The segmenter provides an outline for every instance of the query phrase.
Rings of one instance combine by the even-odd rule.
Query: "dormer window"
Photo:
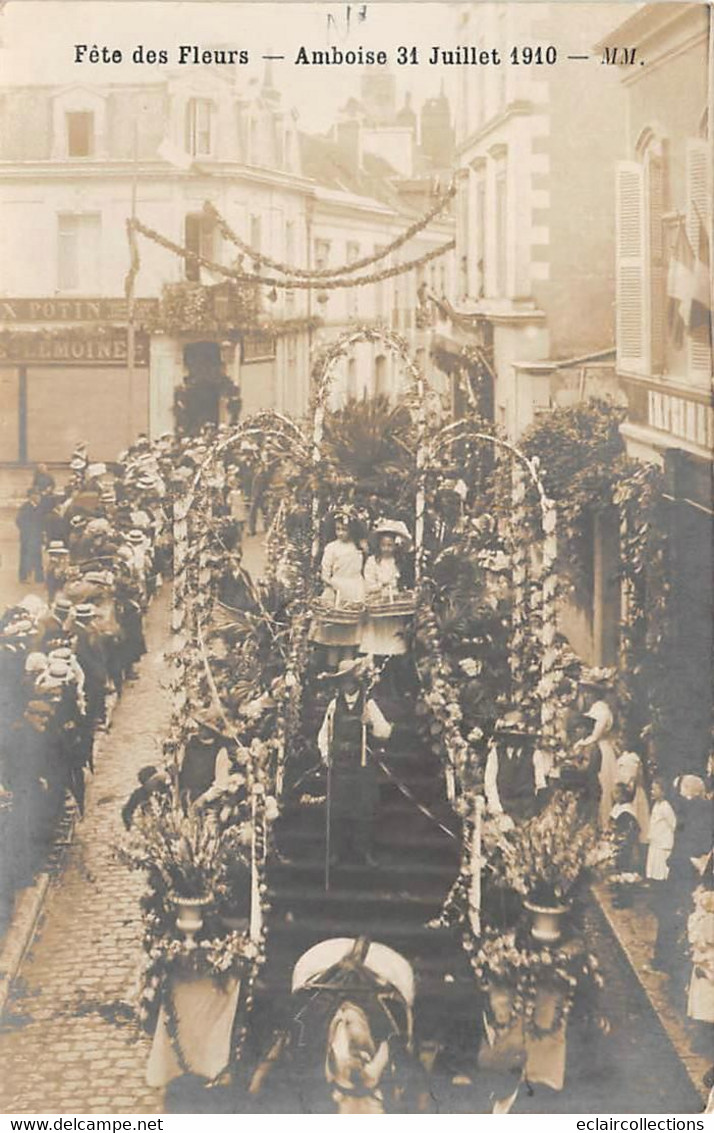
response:
[[[94,114],[90,111],[71,111],[66,113],[67,153],[68,157],[79,158],[94,156]]]
[[[188,101],[186,108],[186,129],[185,148],[188,153],[194,156],[207,156],[212,153],[213,145],[212,131],[213,127],[213,102],[208,99],[195,98]]]
[[[80,85],[74,85],[58,91],[51,99],[52,117],[52,143],[51,156],[55,161],[106,157],[106,96]]]

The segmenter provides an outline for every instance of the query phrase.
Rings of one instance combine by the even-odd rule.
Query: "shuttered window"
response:
[[[643,172],[642,166],[633,162],[621,162],[616,169],[616,259],[617,281],[616,293],[617,309],[617,361],[620,368],[641,373],[645,368],[645,242]]]
[[[711,241],[711,194],[710,173],[711,151],[706,139],[689,139],[687,147],[686,178],[687,192],[686,226],[688,238],[694,254],[698,258],[705,250],[705,245]],[[711,320],[708,325],[700,325],[693,328],[688,336],[688,370],[691,375],[709,382],[712,372]],[[711,266],[711,246],[708,250],[709,262]]]
[[[666,282],[664,235],[664,161],[660,154],[650,154],[646,168],[647,210],[649,245],[649,269],[648,273],[649,301],[648,337],[649,351],[648,371],[657,375],[662,374],[664,369],[666,332],[665,320],[666,300],[665,290]]]

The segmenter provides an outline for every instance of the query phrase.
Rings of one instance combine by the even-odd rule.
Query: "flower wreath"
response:
[[[464,944],[477,980],[484,991],[497,984],[509,988],[512,994],[513,1013],[522,1017],[527,1034],[536,1039],[541,1039],[557,1033],[570,1013],[577,991],[593,996],[604,984],[596,956],[576,941],[557,949],[534,949],[519,945],[515,931],[505,933],[487,933],[476,950],[474,941],[470,937]],[[538,991],[548,988],[561,993],[551,1024],[547,1027],[540,1026],[535,1019]]]

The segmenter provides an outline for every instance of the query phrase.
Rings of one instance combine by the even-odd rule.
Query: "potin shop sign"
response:
[[[87,322],[91,323],[120,322],[126,323],[128,319],[128,304],[125,298],[69,298],[43,297],[41,298],[0,298],[0,322],[7,323],[44,322]],[[138,319],[155,314],[158,310],[158,299],[137,299],[135,303],[135,314]]]

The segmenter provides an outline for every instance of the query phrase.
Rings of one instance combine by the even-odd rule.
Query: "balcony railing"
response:
[[[714,450],[714,411],[711,394],[707,389],[671,383],[665,379],[620,375],[620,381],[628,399],[628,421],[634,425],[644,426],[663,434],[675,441],[682,441],[710,453]]]

